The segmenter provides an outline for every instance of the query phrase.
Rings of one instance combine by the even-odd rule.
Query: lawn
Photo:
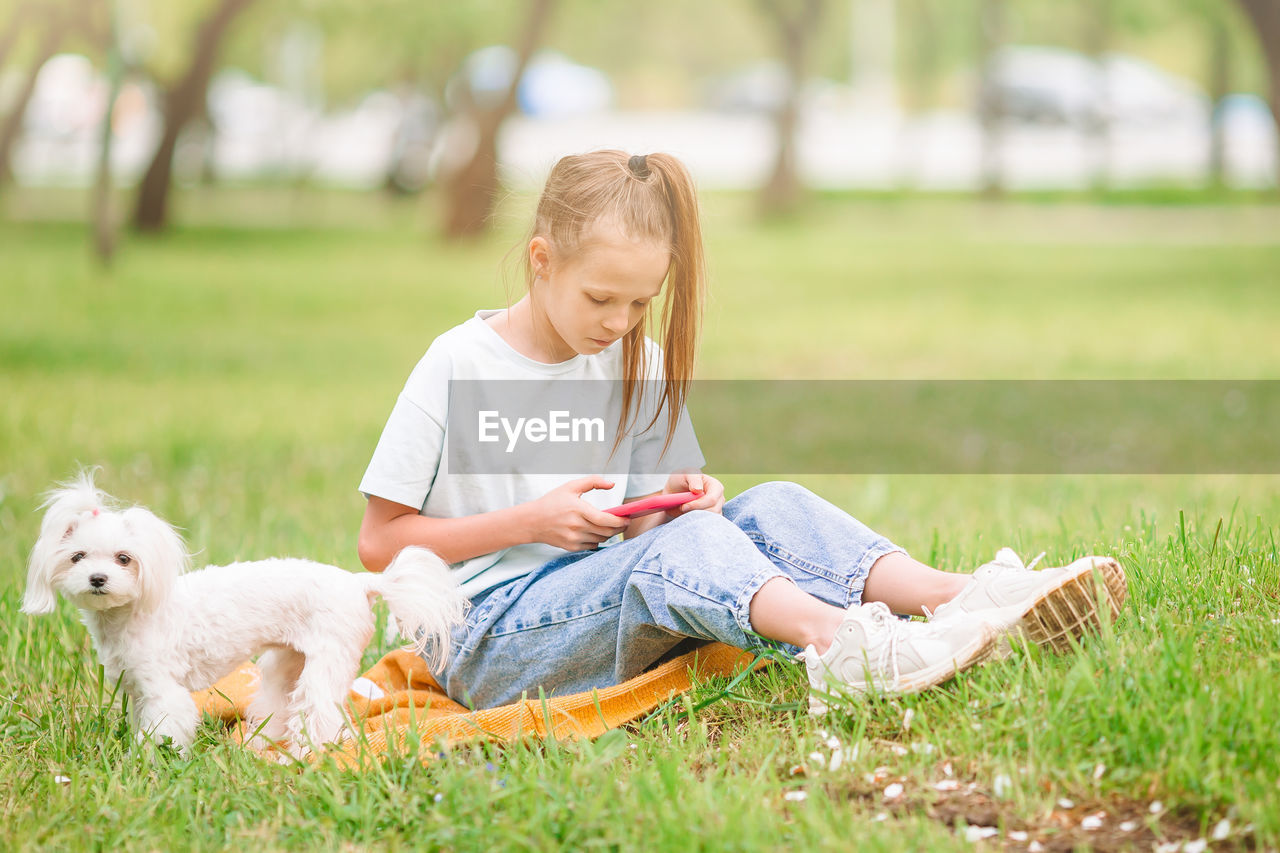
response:
[[[0,211],[0,803],[6,846],[153,849],[417,847],[551,849],[587,847],[674,849],[967,849],[992,826],[1001,845],[1118,848],[1203,840],[1232,847],[1280,845],[1280,573],[1277,477],[1242,475],[942,476],[829,474],[797,478],[933,565],[970,572],[1004,544],[1054,565],[1085,553],[1115,554],[1129,571],[1131,597],[1115,628],[1062,658],[1027,650],[924,695],[849,705],[819,724],[803,714],[804,677],[789,665],[770,666],[718,701],[724,682],[702,684],[686,704],[592,742],[463,747],[423,763],[411,755],[362,771],[271,766],[242,751],[209,721],[192,757],[151,763],[130,753],[121,710],[99,678],[87,637],[71,607],[37,619],[18,612],[42,492],[83,465],[100,465],[99,485],[175,521],[203,562],[293,554],[356,568],[355,539],[363,502],[355,489],[400,385],[432,337],[480,309],[519,297],[519,285],[504,259],[518,241],[528,200],[513,202],[492,239],[454,247],[427,236],[422,206],[338,193],[189,192],[179,200],[184,226],[162,239],[128,239],[109,273],[89,260],[83,228],[66,220],[72,197],[22,192]],[[751,221],[747,199],[713,195],[704,200],[712,287],[698,376],[715,379],[1071,379],[1274,378],[1280,376],[1280,208],[1266,206],[1092,207],[1077,203],[989,206],[963,201],[821,199],[803,218],[765,227]],[[762,477],[737,471],[723,479],[732,495]]]

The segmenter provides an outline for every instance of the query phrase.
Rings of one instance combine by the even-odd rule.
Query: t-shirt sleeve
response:
[[[366,497],[375,496],[421,510],[438,472],[444,449],[448,401],[448,383],[451,372],[451,360],[434,344],[414,369],[394,405],[359,487]]]
[[[648,379],[642,383],[639,416],[635,422],[637,429],[644,430],[633,441],[625,498],[630,498],[662,491],[671,473],[681,470],[702,468],[705,464],[688,412],[682,407],[675,429],[668,445],[669,423],[668,408],[664,405],[654,421],[654,413],[660,402],[663,391],[661,349],[649,341],[650,349]],[[652,426],[642,429],[653,420]]]

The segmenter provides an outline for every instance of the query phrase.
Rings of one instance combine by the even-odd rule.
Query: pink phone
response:
[[[639,500],[626,503],[622,505],[604,510],[619,517],[632,518],[649,514],[655,512],[676,508],[702,495],[692,492],[683,492],[675,494],[662,494]]]

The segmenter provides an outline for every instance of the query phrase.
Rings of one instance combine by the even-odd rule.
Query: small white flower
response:
[[[54,778],[55,783],[62,784],[70,784],[71,780],[70,778],[64,775],[55,775]]]
[[[1158,842],[1155,846],[1155,853],[1175,853],[1182,849],[1180,842],[1174,841],[1172,842]]]
[[[923,754],[927,755],[935,752],[936,748],[932,743],[924,742],[916,742],[911,745],[911,751],[917,754]]]
[[[1105,764],[1100,763],[1095,766],[1093,773],[1093,780],[1100,780],[1107,770]]]
[[[1094,831],[1100,829],[1103,824],[1104,812],[1100,812],[1090,815],[1082,819],[1081,824],[1082,829],[1089,831]]]
[[[888,819],[889,816],[887,812],[879,812],[873,817],[872,822],[882,822]]]
[[[1153,814],[1159,814],[1163,809],[1163,805],[1161,801],[1155,800],[1150,804],[1149,809],[1149,813]]]
[[[903,731],[909,731],[910,729],[911,723],[915,715],[915,710],[912,708],[908,708],[904,714],[902,725]]]
[[[934,788],[939,791],[951,791],[958,790],[960,786],[958,781],[951,779],[945,779],[935,783]]]
[[[833,772],[839,769],[843,762],[844,758],[844,750],[838,747],[832,752],[829,766],[829,770]]]
[[[1041,845],[1039,841],[1034,840],[1029,844],[1028,849],[1029,853],[1041,853],[1044,849],[1043,845]]]
[[[1229,837],[1231,830],[1230,820],[1224,818],[1217,823],[1211,835],[1211,839],[1215,841],[1222,841]]]
[[[1061,798],[1057,800],[1057,804],[1061,809],[1068,810],[1075,807],[1075,802],[1066,798]]]
[[[824,755],[816,751],[811,753],[807,756],[808,760],[820,768],[825,768],[826,764],[826,759]]]
[[[883,795],[885,799],[889,800],[899,798],[904,792],[904,786],[900,783],[892,783],[884,789]]]
[[[1128,833],[1137,828],[1137,822],[1129,820],[1130,821],[1124,821],[1119,824],[1120,831]]]
[[[1025,842],[1028,838],[1028,833],[1024,831],[1018,831],[1014,830],[1008,832],[1007,835],[1010,840],[1018,842]]]
[[[997,798],[1006,798],[1012,793],[1012,779],[1006,774],[998,774],[993,781],[993,792]]]
[[[966,840],[970,842],[976,842],[996,835],[1000,832],[996,827],[984,826],[975,826],[971,825],[966,827],[965,834]]]
[[[841,743],[837,738],[833,737],[829,737],[825,739],[825,744],[830,750],[835,750],[841,747]]]
[[[437,803],[441,802],[444,798],[442,793],[436,793],[434,796],[433,801]]]
[[[784,800],[788,801],[797,802],[803,801],[807,799],[807,792],[803,790],[797,790],[793,791],[789,791],[784,794]]]
[[[1182,847],[1183,853],[1203,853],[1208,847],[1208,841],[1202,838],[1191,841],[1186,841]]]

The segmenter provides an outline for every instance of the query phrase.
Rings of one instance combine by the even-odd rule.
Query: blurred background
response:
[[[537,188],[558,156],[599,147],[670,151],[687,160],[699,184],[712,290],[696,367],[698,379],[1273,379],[1280,375],[1280,212],[1274,108],[1280,88],[1280,0],[467,0],[0,0],[0,595],[15,603],[42,491],[84,465],[102,466],[101,485],[186,526],[191,544],[212,562],[287,552],[352,566],[363,500],[355,488],[405,378],[432,338],[484,309],[517,301],[524,285],[512,272]],[[815,443],[823,472],[799,479],[936,564],[972,567],[998,544],[1099,554],[1172,525],[1214,529],[1219,517],[1280,518],[1275,476],[871,476]],[[791,448],[806,440],[804,412],[773,399],[756,401],[766,416],[716,430],[706,416],[698,430],[712,472],[740,430]],[[746,473],[725,478],[731,495],[759,479]],[[996,404],[975,394],[974,412]]]
[[[430,198],[431,226],[452,237],[486,229],[500,191],[535,188],[558,155],[604,146],[672,152],[686,159],[703,189],[757,192],[762,213],[788,213],[814,192],[1026,194],[1168,190],[1207,194],[1275,192],[1278,152],[1275,106],[1280,95],[1280,0],[731,0],[619,2],[592,0],[471,0],[461,3],[354,0],[0,0],[0,196],[12,217],[70,188],[89,191],[90,204],[76,209],[95,221],[99,253],[109,257],[119,227],[158,231],[171,224],[174,188],[255,186],[317,187]]]

